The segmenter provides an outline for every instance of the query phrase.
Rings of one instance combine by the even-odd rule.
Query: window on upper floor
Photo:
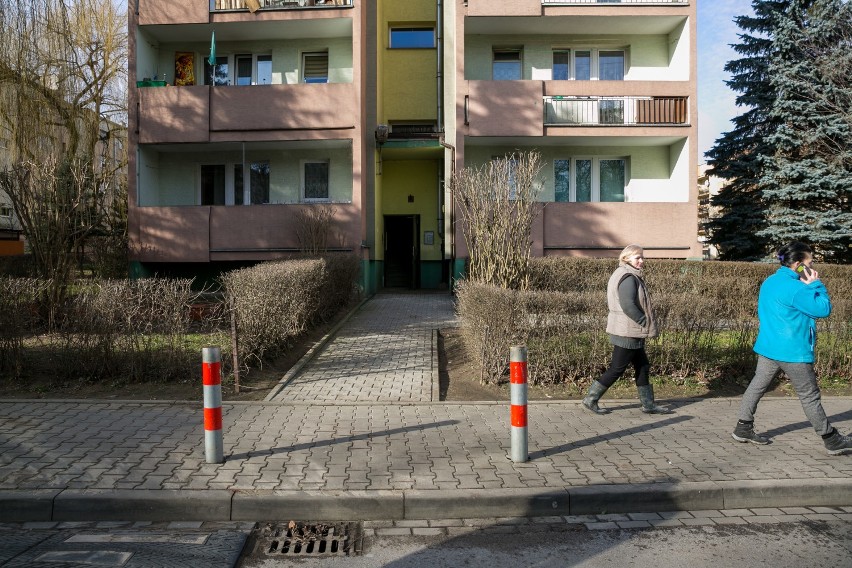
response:
[[[554,160],[554,201],[561,202],[623,202],[625,193],[627,159],[618,157],[575,157]]]
[[[0,205],[0,217],[11,218],[12,214],[12,208],[9,206],[4,205]]]
[[[310,52],[308,53],[303,53],[302,60],[302,83],[328,83],[328,52]]]
[[[523,78],[522,71],[522,50],[519,48],[495,48],[493,51],[492,80],[520,80]]]
[[[247,173],[242,163],[234,164],[201,164],[200,172],[199,205],[240,205],[249,204],[256,205],[270,203],[270,167],[268,161],[247,162]]]
[[[435,27],[391,27],[389,33],[389,47],[392,49],[428,49],[436,47]]]
[[[204,84],[217,86],[228,85],[246,86],[251,85],[272,85],[272,56],[267,54],[248,54],[241,54],[216,56],[216,66],[211,66],[205,57],[204,62]]]
[[[621,50],[575,49],[574,50],[558,48],[553,50],[552,80],[624,80],[625,70],[625,52]]]
[[[330,196],[329,189],[329,162],[326,160],[302,160],[301,176],[302,198],[305,202],[315,201],[328,201]]]

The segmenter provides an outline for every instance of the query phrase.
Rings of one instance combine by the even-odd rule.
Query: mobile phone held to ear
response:
[[[796,268],[796,272],[806,277],[811,275],[812,270],[805,265],[801,264]]]

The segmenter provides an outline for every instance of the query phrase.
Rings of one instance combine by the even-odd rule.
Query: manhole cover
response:
[[[306,523],[292,521],[278,523],[268,522],[263,524],[253,532],[254,545],[252,549],[255,555],[264,556],[350,556],[359,554],[361,550],[362,533],[360,523],[353,522],[345,523]]]

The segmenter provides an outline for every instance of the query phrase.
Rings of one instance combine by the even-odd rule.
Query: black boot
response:
[[[599,415],[607,414],[611,411],[598,407],[598,399],[610,388],[595,380],[590,387],[586,395],[582,400],[583,407],[589,411]]]
[[[648,385],[637,386],[640,401],[642,405],[642,412],[649,414],[671,414],[673,411],[655,404],[653,389],[652,385],[648,384]]]

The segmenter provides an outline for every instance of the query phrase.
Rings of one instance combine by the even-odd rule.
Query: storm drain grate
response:
[[[359,523],[318,523],[310,524],[291,521],[287,523],[264,523],[255,533],[254,553],[265,556],[350,556],[359,554],[361,547],[361,532]]]

